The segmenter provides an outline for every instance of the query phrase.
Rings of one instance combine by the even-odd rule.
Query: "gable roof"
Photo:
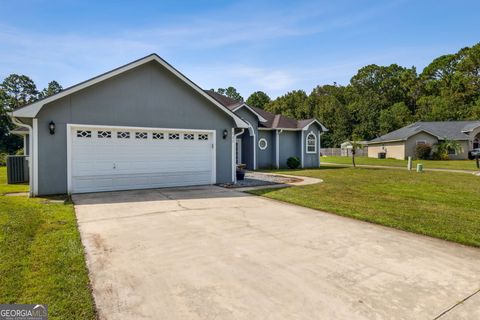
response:
[[[377,143],[393,141],[403,141],[416,134],[421,132],[425,132],[441,140],[445,138],[453,140],[468,140],[469,136],[467,132],[470,132],[480,126],[480,121],[441,121],[437,122],[416,122],[404,127],[372,140],[368,143]]]
[[[242,101],[238,101],[231,98],[218,93],[212,90],[205,90],[205,92],[221,103],[223,105],[233,112],[235,112],[241,108],[244,107],[248,109],[251,112],[258,118],[260,122],[264,122],[268,121],[264,118],[251,107],[244,102]]]
[[[120,74],[142,65],[153,61],[157,62],[211,102],[234,119],[236,125],[240,128],[248,128],[248,125],[244,121],[228,108],[208,94],[192,81],[156,54],[154,53],[147,56],[112,70],[90,79],[65,89],[54,95],[44,98],[15,110],[10,114],[14,117],[19,117],[34,118],[45,104],[49,103],[71,94]]]
[[[297,120],[283,115],[277,114],[272,113],[256,107],[250,106],[245,103],[241,101],[237,101],[218,93],[211,90],[206,90],[206,92],[232,111],[236,111],[243,106],[245,106],[254,113],[255,113],[264,120],[259,124],[259,128],[272,129],[280,129],[301,130],[306,128],[311,124],[315,122],[321,127],[322,131],[328,131],[317,119],[313,118],[309,119]]]

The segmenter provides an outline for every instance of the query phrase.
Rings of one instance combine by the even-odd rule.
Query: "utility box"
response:
[[[417,170],[416,171],[420,173],[423,172],[423,164],[417,164]]]
[[[8,155],[7,158],[7,184],[25,183],[29,181],[29,171],[28,156],[18,155]]]

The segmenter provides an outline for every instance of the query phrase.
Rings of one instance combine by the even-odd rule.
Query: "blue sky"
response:
[[[0,0],[0,79],[11,73],[27,74],[42,88],[53,78],[66,87],[154,52],[161,56],[199,85],[206,89],[230,86],[236,87],[245,98],[254,91],[262,90],[274,97],[295,89],[302,89],[308,92],[316,85],[336,82],[345,85],[359,68],[368,64],[386,65],[394,63],[409,67],[414,65],[420,70],[437,56],[458,51],[461,47],[470,46],[480,41],[480,1],[405,0],[363,1],[204,1],[92,1],[84,0],[60,1],[50,0],[8,1]]]

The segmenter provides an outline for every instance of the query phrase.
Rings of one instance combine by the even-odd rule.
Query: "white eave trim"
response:
[[[25,117],[28,118],[35,118],[44,105],[51,102],[62,98],[66,96],[113,77],[132,69],[152,61],[155,61],[164,67],[218,107],[234,119],[235,123],[238,128],[248,128],[248,125],[239,117],[225,107],[205,92],[197,85],[157,55],[156,54],[152,54],[143,58],[113,70],[73,86],[64,90],[59,93],[38,101],[17,110],[13,111],[13,116],[19,118]]]
[[[313,120],[303,127],[302,130],[306,131],[312,123],[317,123],[321,128],[323,132],[330,131],[317,120],[315,119],[313,119]]]
[[[267,120],[260,115],[260,114],[255,111],[249,106],[245,103],[242,104],[232,110],[234,112],[235,112],[243,107],[247,108],[250,111],[254,114],[256,115],[260,122],[267,122]]]

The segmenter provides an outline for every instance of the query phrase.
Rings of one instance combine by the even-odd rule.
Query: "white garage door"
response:
[[[92,127],[69,126],[70,133],[69,158],[69,192],[74,193],[167,187],[211,184],[215,182],[215,144],[213,131],[195,130],[147,129],[132,128]]]

